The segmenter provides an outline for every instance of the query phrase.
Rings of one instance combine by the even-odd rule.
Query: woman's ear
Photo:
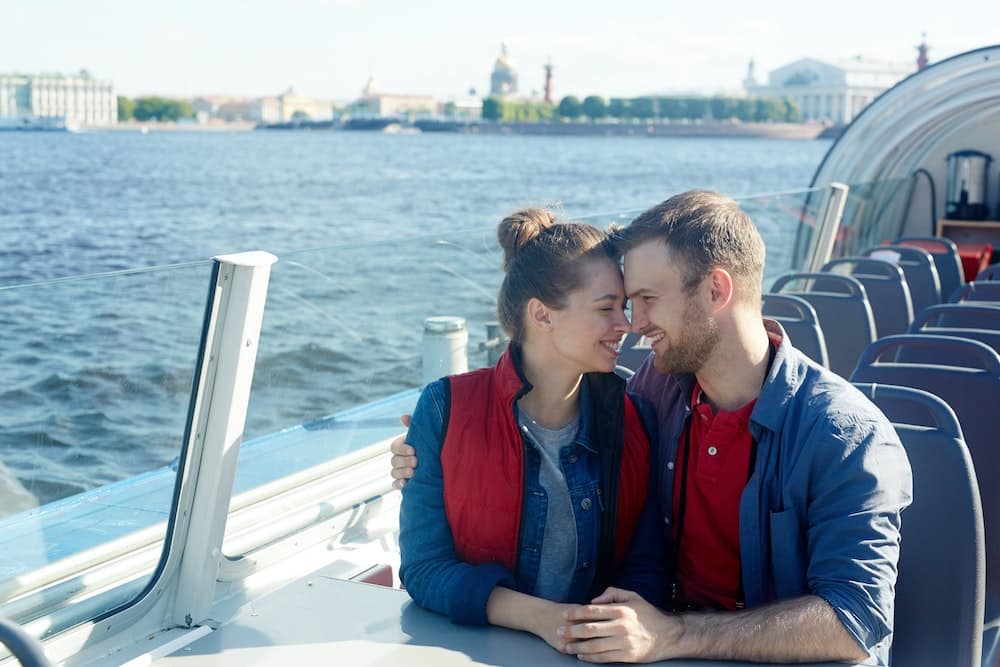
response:
[[[526,303],[526,326],[542,331],[547,331],[551,330],[552,324],[551,309],[538,299],[533,297]]]

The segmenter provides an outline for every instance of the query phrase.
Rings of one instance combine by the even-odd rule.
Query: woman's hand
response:
[[[487,615],[491,624],[532,633],[539,637],[560,653],[565,653],[565,645],[568,640],[560,637],[557,631],[560,626],[566,625],[565,613],[572,605],[558,603],[511,590],[504,587],[498,586],[493,590],[487,603]]]

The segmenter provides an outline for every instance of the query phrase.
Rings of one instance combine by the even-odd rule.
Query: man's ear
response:
[[[551,331],[552,323],[551,309],[538,299],[533,297],[528,302],[526,306],[526,326],[534,328],[543,331]]]
[[[731,273],[727,270],[720,267],[716,267],[710,272],[711,292],[711,307],[713,311],[719,311],[726,307],[733,299],[735,287]]]

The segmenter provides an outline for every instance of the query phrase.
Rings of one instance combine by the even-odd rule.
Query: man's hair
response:
[[[713,268],[722,267],[733,276],[735,294],[744,299],[759,303],[765,255],[764,243],[755,225],[734,200],[719,193],[703,190],[692,190],[674,196],[641,214],[626,227],[616,232],[616,249],[621,255],[650,240],[661,240],[674,258],[680,261],[685,293],[692,293]]]

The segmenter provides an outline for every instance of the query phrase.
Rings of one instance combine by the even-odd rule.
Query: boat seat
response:
[[[996,263],[990,265],[980,272],[975,278],[975,282],[1000,281],[1000,263]]]
[[[950,294],[965,282],[962,263],[958,248],[954,241],[940,237],[914,237],[898,237],[893,244],[925,249],[931,255],[938,273],[942,298]]]
[[[779,277],[775,282],[771,291],[778,294],[789,294],[806,300],[814,309],[824,336],[831,370],[845,378],[851,373],[860,354],[876,338],[874,320],[864,287],[859,281],[851,277],[828,273],[791,273]]]
[[[1000,331],[1000,305],[995,305],[988,302],[963,302],[957,303],[942,304],[929,307],[918,313],[910,327],[910,333],[917,333],[920,329],[928,327],[941,328],[983,329],[994,331]]]
[[[651,348],[642,335],[634,333],[628,333],[621,345],[620,352],[617,362],[618,366],[623,367],[634,373],[650,353]]]
[[[383,563],[379,563],[374,565],[350,578],[351,581],[356,581],[393,588],[394,583],[393,570],[391,565]]]
[[[1000,304],[1000,282],[986,281],[988,282],[972,282],[964,284],[952,293],[949,299],[949,303],[958,303],[971,301],[982,302],[992,302]]]
[[[852,381],[906,386],[931,392],[945,401],[958,417],[978,478],[984,516],[987,568],[986,595],[988,612],[983,624],[997,626],[1000,614],[1000,481],[996,478],[1000,470],[1000,443],[996,439],[995,414],[983,406],[1000,406],[1000,355],[982,342],[967,339],[919,334],[908,334],[880,339],[866,349],[851,377]],[[919,363],[905,360],[908,351],[920,348],[936,352],[939,363]],[[927,352],[916,352],[922,356]]]
[[[929,253],[921,248],[902,246],[890,245],[871,248],[863,252],[863,256],[882,259],[898,265],[903,270],[910,293],[913,311],[917,312],[930,305],[935,305],[942,302],[939,277],[933,259]]]
[[[978,243],[961,242],[956,243],[962,264],[965,282],[971,282],[980,273],[987,269],[993,257],[993,245],[989,243]]]
[[[903,445],[911,466],[913,479],[913,503],[902,513],[900,554],[895,592],[895,613],[891,665],[956,665],[978,667],[981,661],[986,563],[982,507],[975,473],[957,418],[949,406],[934,394],[912,388],[859,382],[856,386],[889,417]]]
[[[852,276],[863,284],[872,309],[877,337],[905,333],[914,315],[910,294],[904,273],[899,266],[883,260],[866,257],[847,257],[828,261],[820,271]]]
[[[779,321],[794,346],[820,365],[829,368],[829,360],[824,336],[815,310],[808,301],[795,296],[766,293],[762,295],[762,310],[764,317]]]

